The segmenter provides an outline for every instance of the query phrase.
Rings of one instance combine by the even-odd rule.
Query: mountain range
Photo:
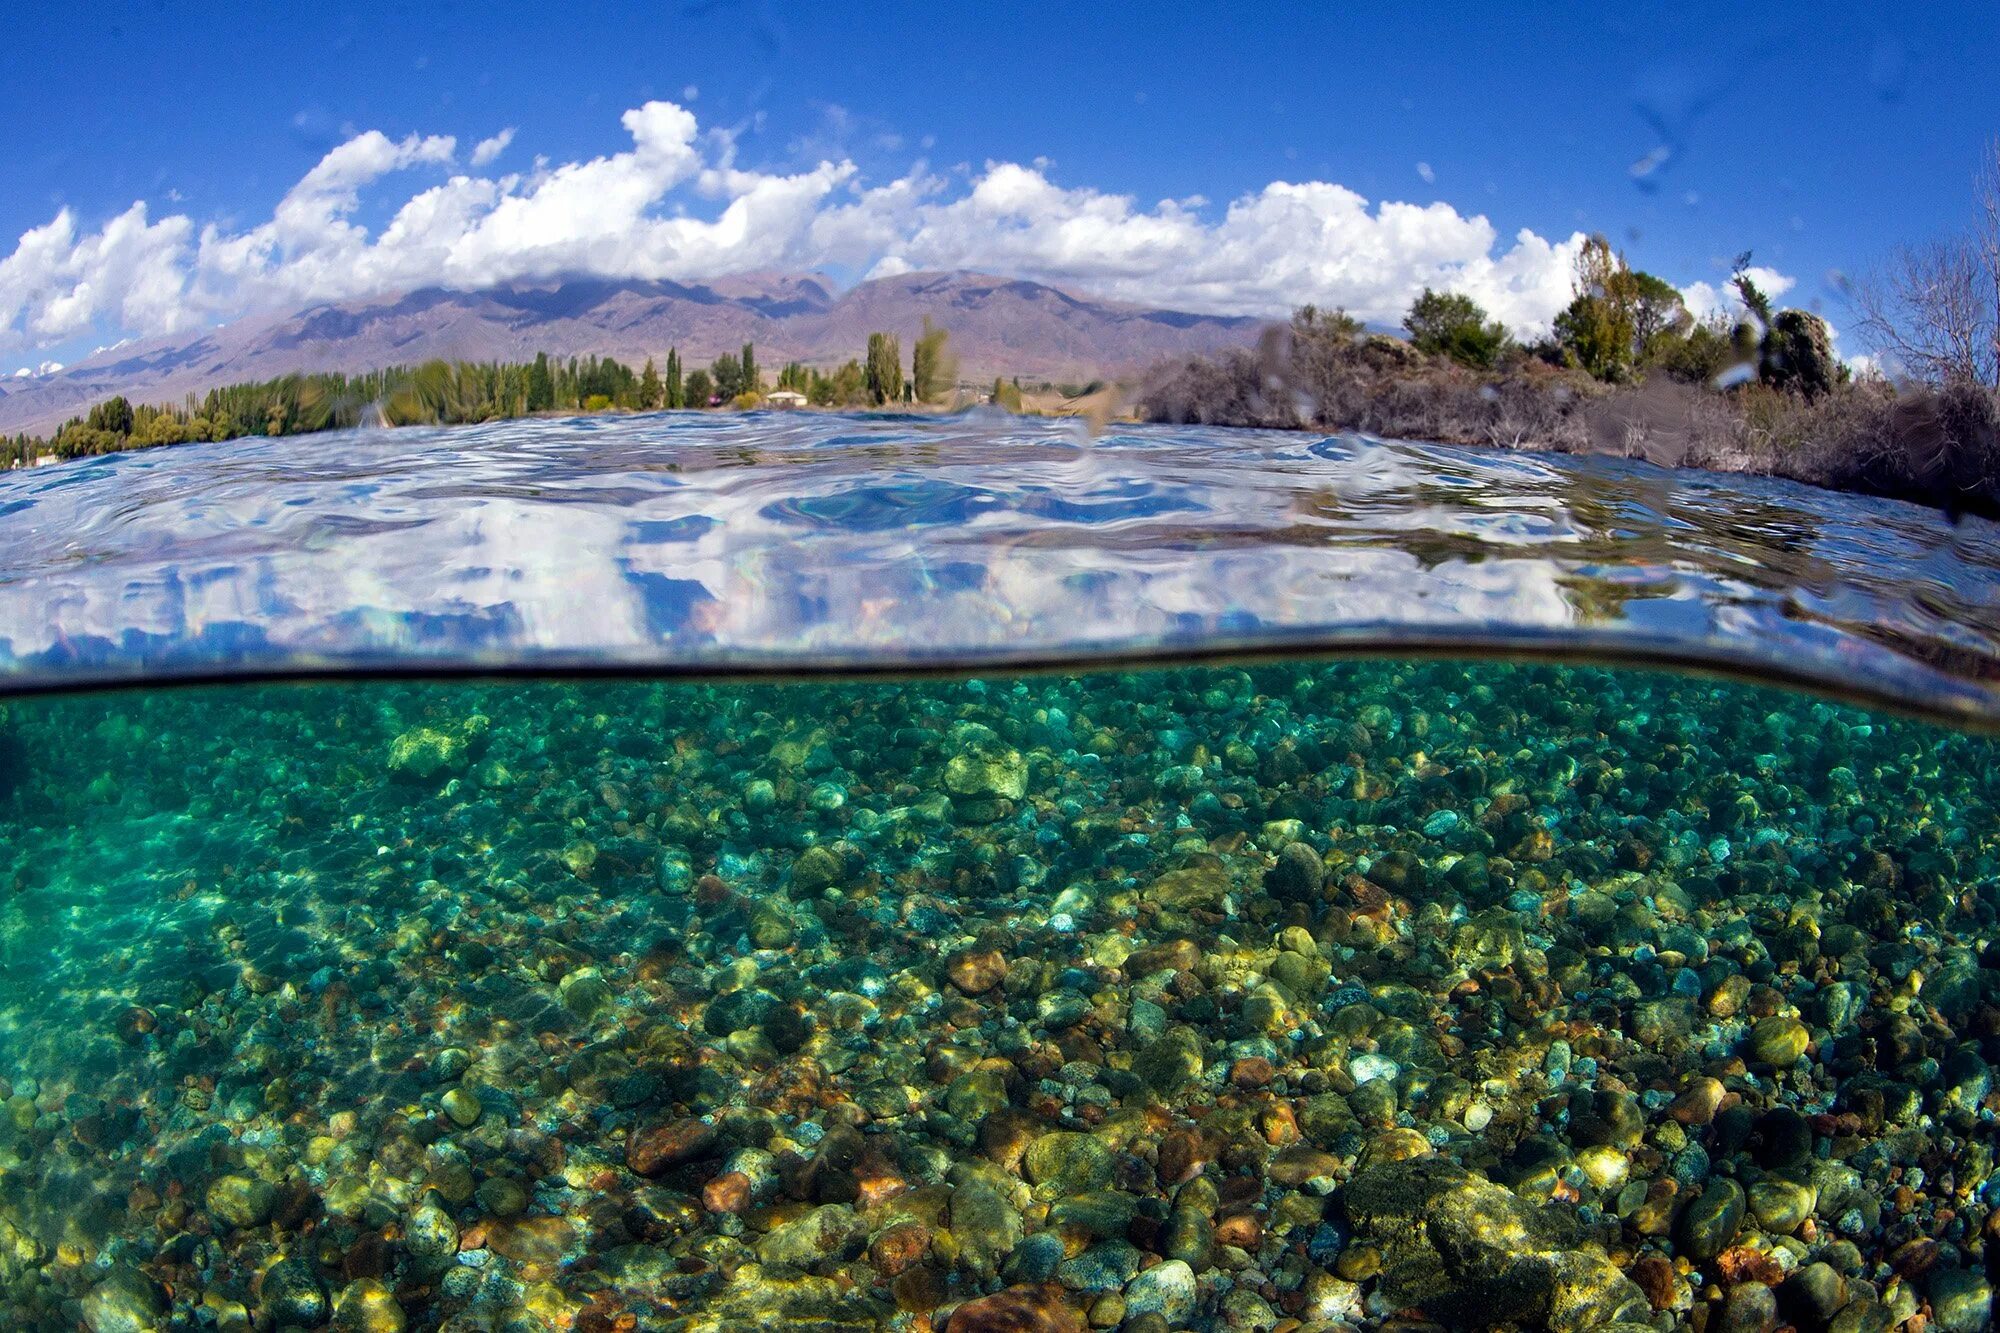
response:
[[[870,331],[900,334],[906,359],[925,316],[949,330],[963,378],[977,383],[1001,375],[1061,382],[1139,371],[1162,358],[1249,343],[1262,321],[1169,311],[1101,300],[1036,282],[963,272],[907,274],[867,281],[843,290],[821,275],[758,274],[697,283],[576,279],[467,291],[428,288],[315,306],[285,314],[248,317],[207,331],[122,344],[55,373],[0,382],[0,432],[45,432],[98,401],[120,393],[135,402],[166,403],[225,384],[268,379],[298,371],[359,371],[431,360],[525,361],[544,351],[553,357],[610,356],[635,365],[677,346],[689,369],[752,341],[767,371],[793,359],[826,368],[863,355]]]

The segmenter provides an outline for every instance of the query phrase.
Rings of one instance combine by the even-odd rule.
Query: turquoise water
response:
[[[1575,1329],[1728,1311],[1718,1265],[1764,1274],[1788,1313],[1826,1285],[1861,1318],[1885,1320],[1984,1282],[1984,1221],[1993,1202],[1994,921],[2000,898],[2000,751],[1995,742],[1782,692],[1635,671],[1383,661],[913,682],[753,684],[399,682],[207,688],[15,700],[6,721],[8,789],[0,829],[0,1306],[24,1329],[319,1325],[340,1301],[360,1328],[907,1328],[998,1291],[1045,1322],[962,1327],[1183,1327],[1376,1327],[1412,1306],[1453,1324],[1484,1308]]]
[[[2000,1208],[1992,1063],[2000,1059],[2000,755],[1993,526],[1750,480],[1371,441],[1143,430],[1091,439],[1054,423],[665,417],[197,446],[0,477],[0,946],[0,1327],[39,1330],[1080,1330],[1460,1328],[1968,1331],[1989,1323]]]

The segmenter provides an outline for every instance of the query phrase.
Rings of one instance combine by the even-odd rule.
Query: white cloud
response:
[[[516,133],[515,127],[506,127],[496,134],[479,142],[472,151],[470,162],[474,168],[485,166],[500,156],[511,143]]]
[[[1435,182],[1435,174],[1433,169],[1427,161],[1419,161],[1416,166],[1417,175],[1427,184]]]
[[[1697,281],[1679,289],[1690,313],[1698,320],[1707,320],[1719,314],[1734,320],[1746,313],[1746,308],[1732,283],[1711,284],[1705,281]],[[1753,265],[1744,271],[1767,297],[1777,298],[1796,286],[1796,279],[1767,267]]]
[[[1546,238],[1526,229],[1504,240],[1485,216],[1461,214],[1448,204],[1371,201],[1335,182],[1278,180],[1215,209],[1199,198],[1152,203],[1055,180],[1045,159],[936,174],[920,161],[900,178],[868,185],[835,149],[809,167],[784,173],[741,166],[736,130],[702,127],[684,104],[655,100],[622,115],[630,148],[588,160],[536,163],[527,172],[483,173],[512,142],[512,126],[475,146],[461,171],[452,137],[358,133],[334,148],[276,203],[269,220],[238,230],[176,214],[153,221],[141,202],[89,232],[69,208],[25,235],[0,264],[0,348],[53,345],[92,331],[105,336],[167,334],[261,308],[284,308],[433,284],[464,288],[574,274],[640,279],[693,279],[763,268],[839,266],[880,275],[962,267],[1043,280],[1132,301],[1210,313],[1276,315],[1309,301],[1393,325],[1424,286],[1466,292],[1520,334],[1541,330],[1570,297],[1573,262],[1584,237]],[[1704,282],[1685,288],[1691,309],[1723,308],[1731,294]],[[390,219],[373,230],[357,221],[364,197]],[[399,195],[389,179],[406,171],[431,175]],[[1752,270],[1775,296],[1792,282],[1767,270]]]

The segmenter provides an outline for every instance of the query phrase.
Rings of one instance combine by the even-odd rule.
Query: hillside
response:
[[[926,315],[949,329],[964,377],[976,380],[998,375],[1077,380],[1140,370],[1165,357],[1247,344],[1260,324],[1256,320],[1194,315],[1098,300],[1033,282],[966,273],[915,273],[866,282],[843,292],[818,275],[753,275],[697,284],[576,280],[464,292],[431,288],[241,320],[200,333],[125,344],[54,374],[9,382],[0,396],[0,432],[45,431],[107,396],[121,394],[137,402],[170,402],[217,385],[267,379],[295,371],[357,371],[430,360],[527,360],[540,350],[557,357],[600,355],[636,364],[678,345],[685,363],[696,366],[752,340],[766,368],[792,360],[827,366],[861,355],[871,330],[900,333],[906,354]]]

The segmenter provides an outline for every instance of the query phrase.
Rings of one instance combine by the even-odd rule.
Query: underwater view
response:
[[[1981,521],[1776,482],[1378,440],[1006,419],[662,414],[182,447],[0,476],[0,708],[0,1326],[51,1333],[493,1330],[1317,1331],[1467,1327],[1971,1332],[1986,1325],[2000,1240],[2000,849],[1999,542]]]
[[[1288,6],[869,3],[333,4],[12,6],[0,56],[0,1333],[1987,1333],[2000,1261],[2000,4]]]
[[[851,683],[409,682],[212,687],[16,699],[8,707],[0,847],[0,1301],[9,1328],[664,1329],[1303,1329],[1497,1323],[1562,1330],[1658,1326],[1713,1308],[1726,1328],[1887,1329],[1924,1307],[1942,1330],[1981,1326],[2000,1211],[1991,1061],[2000,1057],[2000,742],[1773,690],[1640,671],[1387,660]]]

